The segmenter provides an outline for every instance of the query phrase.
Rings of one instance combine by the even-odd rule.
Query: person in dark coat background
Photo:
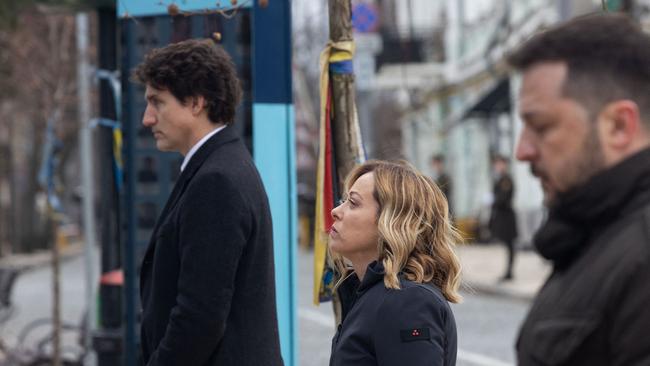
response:
[[[518,364],[522,366],[633,366],[650,365],[650,92],[650,39],[633,20],[622,14],[604,13],[575,19],[534,36],[509,58],[510,64],[522,72],[522,84],[519,99],[519,108],[524,124],[516,151],[517,159],[529,162],[533,173],[540,178],[549,215],[533,239],[538,252],[553,263],[553,272],[539,292],[520,331],[517,346]]]
[[[433,181],[406,164],[377,161],[369,161],[355,168],[347,177],[345,201],[331,211],[335,223],[330,230],[329,249],[338,278],[337,291],[341,300],[342,320],[333,339],[330,366],[408,365],[447,366],[455,365],[457,348],[456,323],[448,302],[460,302],[457,291],[460,279],[460,265],[452,247],[460,240],[450,222],[447,204],[443,194]],[[345,260],[351,261],[352,268],[347,268]]]
[[[502,280],[511,280],[514,276],[513,270],[516,250],[514,242],[518,235],[517,226],[516,215],[512,205],[512,201],[514,193],[514,183],[508,172],[508,160],[502,156],[494,156],[493,161],[495,180],[493,187],[493,200],[489,224],[489,227],[492,237],[504,243],[508,252],[506,267]]]
[[[452,180],[450,176],[447,172],[445,165],[445,156],[441,154],[437,154],[431,157],[431,166],[434,174],[433,179],[445,196],[447,200],[450,212],[452,214],[452,202],[451,200],[453,191],[453,187]]]
[[[225,51],[210,40],[188,40],[153,50],[135,70],[135,80],[145,85],[147,104],[142,123],[153,132],[158,150],[180,152],[184,157],[179,178],[155,226],[141,266],[140,290],[142,307],[141,341],[143,360],[147,366],[282,365],[280,350],[276,308],[271,215],[266,193],[257,170],[246,147],[230,124],[234,119],[241,92],[234,65]]]

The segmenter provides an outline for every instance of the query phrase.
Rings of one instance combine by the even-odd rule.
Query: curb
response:
[[[24,272],[34,270],[42,267],[51,265],[52,261],[52,255],[50,250],[41,250],[31,253],[10,255],[6,257],[0,258],[0,267],[17,269],[20,272]],[[84,250],[84,246],[82,242],[74,242],[60,249],[60,260],[63,262],[74,258],[82,254]]]

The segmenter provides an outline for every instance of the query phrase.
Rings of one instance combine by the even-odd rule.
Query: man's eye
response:
[[[541,124],[537,125],[531,126],[532,130],[537,134],[543,134],[548,131],[549,125],[547,124]]]

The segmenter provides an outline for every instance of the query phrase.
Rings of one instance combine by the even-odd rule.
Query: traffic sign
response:
[[[372,4],[368,3],[361,2],[353,6],[352,11],[352,20],[353,28],[356,32],[363,33],[373,32],[377,30],[379,25],[379,16],[377,7]]]

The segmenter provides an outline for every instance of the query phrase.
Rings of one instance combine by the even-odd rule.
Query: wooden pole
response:
[[[354,74],[344,74],[330,73],[330,79],[332,91],[332,117],[333,149],[335,153],[335,159],[338,181],[338,192],[343,192],[343,184],[345,178],[359,160],[359,151],[358,122],[356,116]],[[340,42],[353,41],[350,0],[329,0],[329,22],[330,40],[335,43]]]
[[[331,87],[332,103],[332,114],[331,118],[332,138],[337,181],[337,192],[341,195],[344,191],[344,182],[347,175],[360,160],[360,137],[355,100],[354,73],[340,73],[330,72],[329,78]],[[335,45],[341,42],[352,42],[353,38],[350,0],[329,0],[329,23],[330,41]],[[341,324],[341,303],[338,295],[333,293],[332,300],[336,324]]]

